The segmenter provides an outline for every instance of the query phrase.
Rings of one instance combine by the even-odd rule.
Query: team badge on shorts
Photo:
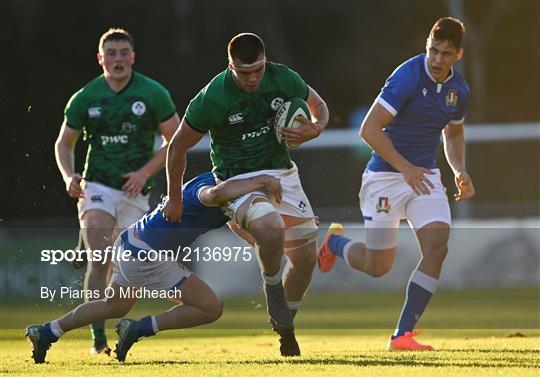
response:
[[[378,200],[378,202],[376,206],[377,213],[386,212],[384,213],[389,213],[389,212],[391,208],[388,197],[379,197]]]
[[[458,90],[456,89],[449,89],[448,93],[445,99],[446,101],[446,106],[451,106],[456,107],[458,102]]]

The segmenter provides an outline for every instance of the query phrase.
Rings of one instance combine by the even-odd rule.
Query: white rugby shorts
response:
[[[369,249],[378,250],[392,248],[397,245],[397,231],[401,219],[407,219],[408,223],[415,231],[432,222],[443,222],[451,225],[451,215],[446,190],[442,184],[439,169],[433,169],[435,175],[425,175],[434,185],[435,189],[429,188],[431,193],[427,195],[417,195],[405,181],[402,174],[398,172],[375,172],[366,170],[362,177],[362,185],[359,193],[360,205],[363,214],[366,231],[366,245]]]
[[[158,253],[147,254],[148,250],[156,251],[135,235],[135,226],[133,225],[123,232],[117,239],[114,245],[115,257],[112,262],[113,266],[113,272],[110,282],[126,287],[144,287],[151,290],[168,290],[178,286],[185,282],[192,273],[187,267],[181,265],[170,256],[163,256],[163,253],[158,259]],[[125,250],[131,251],[131,256],[123,256]],[[122,238],[123,233],[127,240],[127,244]]]
[[[297,167],[293,161],[293,167],[289,169],[263,170],[237,175],[228,180],[243,179],[264,174],[279,178],[282,186],[282,199],[281,203],[272,203],[277,212],[284,215],[301,218],[313,218],[314,214],[310,203],[302,187]],[[268,198],[266,194],[262,191],[256,191],[244,195],[234,200],[230,201],[226,209],[226,214],[236,221],[236,213],[241,205],[255,196],[260,196]]]
[[[102,184],[93,182],[82,181],[82,185],[84,192],[84,198],[80,198],[77,205],[79,219],[81,219],[86,211],[94,209],[102,210],[108,213],[116,219],[117,228],[126,228],[143,216],[149,209],[149,195],[144,195],[140,194],[135,197],[128,197],[123,191],[111,188]]]

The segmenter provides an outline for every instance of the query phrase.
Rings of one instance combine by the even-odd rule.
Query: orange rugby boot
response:
[[[343,236],[344,232],[344,228],[342,224],[336,223],[331,223],[323,241],[317,252],[317,259],[319,270],[324,273],[330,271],[336,263],[337,256],[331,252],[328,243],[329,237],[333,235],[339,236]]]
[[[405,334],[394,339],[393,340],[391,336],[388,343],[387,350],[401,350],[418,351],[422,351],[426,350],[431,351],[435,349],[430,345],[425,345],[421,344],[414,339],[419,333],[414,331],[412,332],[405,332]]]

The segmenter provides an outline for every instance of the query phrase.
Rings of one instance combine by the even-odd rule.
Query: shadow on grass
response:
[[[422,357],[416,353],[412,352],[405,354],[401,354],[394,359],[367,358],[364,356],[352,356],[348,358],[288,358],[241,360],[207,361],[158,360],[150,361],[140,361],[126,362],[121,365],[128,366],[163,365],[251,365],[265,366],[276,365],[343,365],[363,367],[388,366],[401,366],[406,365],[412,367],[445,367],[468,368],[538,368],[540,363],[524,359],[515,359],[502,361],[482,362],[478,361],[478,358],[456,362],[445,357],[439,357],[435,353],[422,353]],[[114,363],[109,363],[106,365],[119,365]],[[522,354],[525,351],[517,351]],[[492,353],[495,351],[488,351],[487,352]]]

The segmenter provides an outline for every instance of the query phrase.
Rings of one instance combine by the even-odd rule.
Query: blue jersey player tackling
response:
[[[117,360],[124,361],[131,346],[142,337],[151,336],[162,330],[186,328],[214,322],[221,316],[223,306],[221,301],[209,286],[201,279],[180,264],[170,255],[164,258],[150,258],[150,252],[176,250],[180,247],[188,246],[201,234],[224,225],[229,220],[219,206],[224,205],[228,201],[255,190],[261,190],[279,202],[282,194],[281,184],[278,179],[267,175],[261,175],[245,179],[229,180],[217,185],[212,173],[207,173],[196,177],[183,186],[183,217],[181,222],[172,223],[164,219],[161,203],[152,213],[146,215],[128,228],[118,237],[113,250],[117,256],[113,263],[113,274],[109,282],[109,298],[88,302],[80,305],[59,319],[48,322],[43,325],[32,325],[27,327],[26,333],[33,345],[32,357],[35,363],[43,363],[48,349],[66,332],[98,321],[125,316],[137,301],[135,290],[143,288],[169,294],[166,297],[176,305],[162,314],[146,316],[137,321],[123,318],[117,322],[116,329],[118,336],[115,352]],[[242,235],[249,240],[249,235]]]
[[[414,327],[436,289],[442,265],[446,255],[451,218],[447,195],[436,166],[436,156],[442,136],[446,158],[453,171],[458,192],[454,196],[457,201],[472,197],[475,191],[471,179],[466,171],[463,123],[469,95],[469,86],[452,65],[463,56],[461,45],[464,29],[462,22],[454,18],[441,18],[434,25],[427,40],[426,53],[412,58],[400,65],[389,77],[362,124],[360,135],[374,151],[363,175],[359,196],[366,229],[366,242],[362,243],[343,237],[344,227],[337,223],[332,223],[318,252],[318,263],[321,271],[326,272],[332,268],[338,255],[352,267],[375,277],[380,277],[391,269],[396,253],[397,230],[401,219],[406,219],[415,231],[423,257],[410,277],[404,305],[394,334],[390,337],[388,349],[407,350],[432,350],[432,346],[419,344],[415,339]]]

